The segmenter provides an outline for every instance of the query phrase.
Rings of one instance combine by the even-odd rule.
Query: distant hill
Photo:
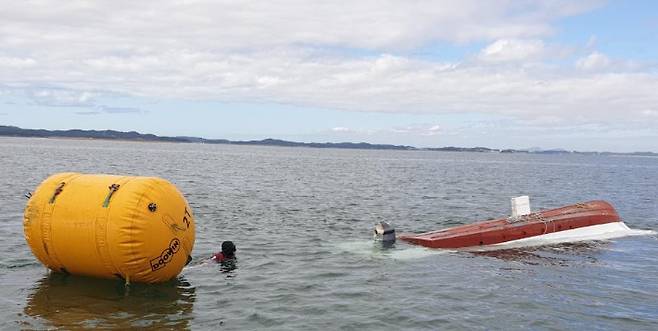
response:
[[[196,137],[186,137],[182,136],[176,137],[158,136],[151,134],[143,134],[133,131],[125,132],[110,130],[78,130],[80,129],[63,130],[24,129],[12,126],[0,126],[0,136],[23,137],[60,138],[81,138],[92,139],[115,140],[167,142],[192,143],[221,144],[274,146],[293,147],[332,148],[359,149],[400,150],[415,150],[416,148],[410,146],[396,145],[345,142],[339,143],[312,143],[294,142],[269,138],[262,140],[240,141],[232,141],[224,139],[208,139]]]
[[[37,137],[50,138],[54,137],[73,138],[86,138],[112,140],[127,140],[150,141],[184,142],[188,142],[184,138],[166,137],[162,137],[151,134],[143,134],[133,131],[125,132],[110,130],[104,130],[100,131],[96,130],[81,130],[77,129],[69,130],[55,130],[31,129],[26,129],[10,126],[0,126],[0,136],[27,137]]]
[[[13,126],[0,126],[0,136],[21,137],[66,138],[116,140],[166,142],[218,144],[247,145],[294,147],[327,148],[356,149],[387,150],[412,150],[489,153],[518,153],[541,154],[575,154],[598,155],[624,155],[658,157],[658,153],[648,152],[621,153],[601,152],[585,152],[569,151],[562,149],[543,150],[535,147],[529,150],[503,149],[493,149],[485,147],[475,147],[471,148],[459,147],[419,148],[404,145],[374,144],[363,142],[355,143],[351,142],[331,143],[313,143],[295,142],[269,138],[261,140],[239,141],[234,141],[223,139],[210,139],[195,137],[179,136],[175,137],[159,136],[151,134],[144,134],[133,131],[126,132],[111,130],[82,130],[78,129],[64,130],[26,129]]]

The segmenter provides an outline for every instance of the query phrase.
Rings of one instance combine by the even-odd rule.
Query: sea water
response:
[[[549,208],[601,198],[612,203],[630,229],[658,230],[658,158],[621,156],[516,154],[354,150],[77,140],[0,138],[0,324],[2,329],[94,328],[137,329],[214,329],[237,330],[270,329],[420,330],[435,329],[604,329],[655,330],[658,326],[658,241],[656,234],[484,252],[434,250],[399,242],[387,248],[372,241],[372,226],[382,220],[393,224],[399,232],[420,232],[510,215],[510,197],[530,195],[532,209]],[[179,187],[188,200],[196,217],[197,235],[193,261],[176,280],[165,284],[124,286],[121,282],[51,274],[34,258],[23,238],[22,219],[25,196],[50,174],[66,171],[164,177]],[[238,259],[234,270],[206,261],[225,239],[236,242]]]

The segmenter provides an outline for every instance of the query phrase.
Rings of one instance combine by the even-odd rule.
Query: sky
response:
[[[50,129],[108,129],[167,135],[244,140],[273,138],[307,142],[366,142],[424,147],[557,148],[582,151],[658,151],[658,1],[547,0],[325,1],[286,0],[282,1],[10,1],[0,0],[0,125]]]

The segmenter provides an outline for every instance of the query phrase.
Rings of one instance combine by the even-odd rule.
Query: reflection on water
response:
[[[605,242],[577,242],[575,243],[565,243],[556,245],[533,247],[505,249],[490,251],[472,252],[474,255],[492,257],[507,261],[512,261],[530,265],[547,265],[568,266],[577,263],[597,263],[596,252],[606,248]]]
[[[28,316],[33,317],[35,325],[27,322],[29,328],[55,327],[68,329],[75,328],[108,328],[127,329],[131,328],[176,329],[189,328],[195,297],[195,289],[182,277],[166,283],[158,284],[133,284],[128,287],[119,281],[73,276],[56,273],[51,273],[35,284],[33,291],[28,297],[24,312]]]
[[[236,276],[233,272],[237,267],[237,258],[231,258],[233,259],[228,259],[220,263],[220,271],[225,274],[227,278],[231,278]]]

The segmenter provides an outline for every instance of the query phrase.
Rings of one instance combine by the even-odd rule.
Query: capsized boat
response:
[[[466,248],[482,248],[489,247],[494,249],[512,247],[514,243],[537,245],[536,239],[545,238],[558,238],[580,240],[596,239],[587,235],[594,233],[602,234],[621,229],[629,230],[621,220],[618,214],[610,203],[600,200],[579,203],[559,208],[534,212],[530,212],[528,198],[524,195],[525,204],[517,204],[513,198],[512,203],[513,212],[511,217],[494,220],[486,221],[418,234],[405,234],[398,236],[401,240],[426,247],[455,249]]]

